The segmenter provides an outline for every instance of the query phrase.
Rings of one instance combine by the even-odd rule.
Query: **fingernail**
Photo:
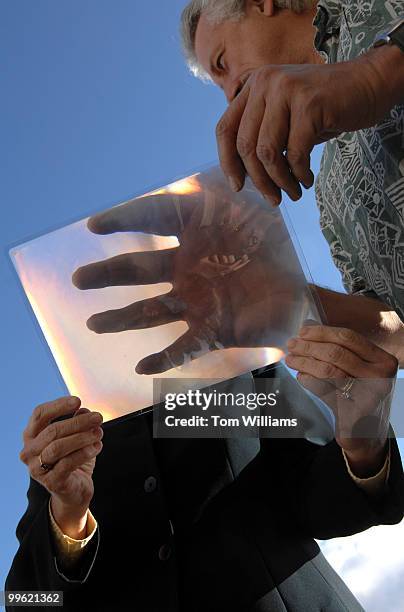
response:
[[[314,175],[311,171],[310,175],[311,174],[309,181],[302,181],[303,186],[307,189],[309,189],[313,186],[314,182]]]
[[[291,339],[287,342],[287,346],[290,348],[294,348],[296,345],[297,344],[295,339]]]
[[[69,406],[76,406],[79,401],[79,399],[80,398],[72,396],[74,397],[70,397],[67,402]]]
[[[90,418],[91,422],[98,423],[98,422],[102,422],[103,418],[101,414],[99,413],[93,413]]]
[[[308,328],[306,327],[302,327],[299,332],[300,336],[305,336],[307,334],[308,330]]]
[[[235,192],[238,192],[240,189],[241,188],[240,181],[234,177],[230,176],[228,179],[231,189]]]

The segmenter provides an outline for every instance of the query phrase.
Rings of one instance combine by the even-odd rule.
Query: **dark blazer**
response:
[[[354,612],[362,609],[342,581],[327,563],[313,538],[324,539],[353,534],[379,524],[395,524],[404,517],[404,478],[397,443],[392,439],[391,471],[385,495],[376,502],[359,489],[348,475],[340,449],[334,440],[321,446],[302,439],[227,439],[159,440],[152,437],[150,415],[130,415],[104,424],[104,450],[97,459],[94,475],[95,494],[90,507],[100,526],[74,573],[65,572],[57,558],[48,518],[48,492],[32,479],[28,491],[28,508],[16,528],[20,545],[6,581],[6,590],[60,590],[64,592],[64,609],[69,611],[152,612],[315,612]]]

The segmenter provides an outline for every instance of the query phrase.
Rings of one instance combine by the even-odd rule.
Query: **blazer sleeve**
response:
[[[85,552],[74,569],[64,570],[58,558],[49,518],[48,505],[50,496],[46,489],[31,478],[27,495],[28,499],[28,506],[16,529],[16,535],[19,542],[19,546],[6,580],[5,591],[20,590],[41,590],[50,591],[54,590],[66,592],[77,588],[87,580],[96,557],[99,544],[99,530],[86,548]],[[17,612],[17,608],[8,605],[7,612]]]
[[[404,475],[399,451],[395,437],[391,439],[390,452],[390,471],[383,494],[376,497],[368,494],[356,484],[348,472],[341,449],[335,440],[321,446],[302,439],[274,439],[262,440],[261,450],[257,459],[260,466],[260,480],[266,484],[259,486],[265,489],[268,500],[273,507],[272,492],[276,491],[276,505],[280,516],[298,526],[299,530],[317,539],[326,539],[350,535],[380,524],[398,524],[404,517]]]

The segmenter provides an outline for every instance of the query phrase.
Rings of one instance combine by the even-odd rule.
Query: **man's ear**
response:
[[[259,9],[261,13],[265,16],[273,16],[275,11],[274,2],[274,0],[249,0],[249,3]]]

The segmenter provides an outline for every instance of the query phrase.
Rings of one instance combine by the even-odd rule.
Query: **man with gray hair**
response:
[[[102,425],[102,416],[80,406],[80,398],[68,397],[37,406],[24,431],[20,457],[29,471],[28,507],[17,526],[19,547],[7,577],[5,591],[62,592],[64,611],[148,612],[362,612],[362,608],[322,555],[315,540],[351,535],[375,525],[399,523],[404,515],[404,475],[395,438],[361,442],[361,438],[345,437],[357,412],[351,382],[356,378],[384,379],[388,388],[397,371],[397,359],[356,332],[324,326],[306,326],[289,343],[288,364],[304,372],[302,385],[315,378],[320,363],[340,379],[350,377],[341,396],[347,409],[336,411],[336,435],[322,445],[304,437],[288,438],[154,438],[152,412],[130,414]],[[299,157],[299,144],[318,140],[324,126],[338,133],[332,112],[336,96],[335,79],[312,46],[314,9],[304,2],[198,0],[185,9],[183,20],[184,42],[193,71],[220,84],[231,103],[218,132],[222,165],[235,189],[240,189],[246,170],[264,194],[278,204],[282,188],[296,199],[300,194],[299,182],[312,183],[307,159]],[[352,7],[335,3],[318,7],[319,49],[338,44],[337,23],[341,24],[341,48],[346,49]],[[351,84],[360,109],[357,127],[378,117],[364,114],[365,103],[373,102],[372,90],[358,86],[372,78],[384,80],[365,58],[356,79],[349,77],[349,66],[341,72],[348,92]],[[283,411],[297,406],[313,416],[314,404],[292,377],[291,392],[284,395]],[[384,313],[379,301],[355,297],[363,302],[360,321],[365,330]],[[101,234],[116,231],[116,207],[111,214],[90,218],[89,227]],[[348,154],[349,145],[339,153],[354,177],[365,171]],[[75,286],[89,290],[101,285],[83,274],[75,275]],[[253,374],[256,379],[267,379],[271,389],[278,371],[270,368]],[[397,49],[378,50],[380,61],[397,60]],[[388,93],[384,111],[395,102],[393,84]],[[343,88],[342,115],[352,107]],[[390,2],[382,6],[381,15],[386,19],[386,10],[403,8]],[[8,600],[7,612],[17,612],[19,600]],[[367,412],[358,413],[368,419],[375,404],[372,393]],[[393,161],[384,174],[395,177],[396,167]],[[317,84],[326,81],[321,97],[316,99]],[[348,198],[349,188],[339,196],[342,203]],[[365,179],[371,171],[371,161],[367,161]],[[275,132],[278,149],[270,147]],[[331,94],[329,108],[321,101]],[[292,64],[285,67],[272,66],[273,62]],[[342,317],[345,301],[337,303]],[[353,40],[359,45],[361,38],[355,31]],[[395,88],[400,77],[392,75]],[[387,231],[385,241],[393,240]]]
[[[330,324],[350,327],[365,334],[403,362],[404,280],[404,7],[403,0],[352,0],[192,0],[182,13],[182,42],[188,65],[197,77],[210,80],[223,89],[230,106],[217,125],[218,150],[222,168],[234,190],[241,190],[247,173],[271,206],[280,205],[283,190],[294,201],[302,196],[301,185],[310,188],[315,180],[310,167],[310,154],[316,144],[326,142],[316,189],[321,227],[349,296],[317,288]],[[363,321],[358,315],[363,297],[373,298],[374,318]]]

